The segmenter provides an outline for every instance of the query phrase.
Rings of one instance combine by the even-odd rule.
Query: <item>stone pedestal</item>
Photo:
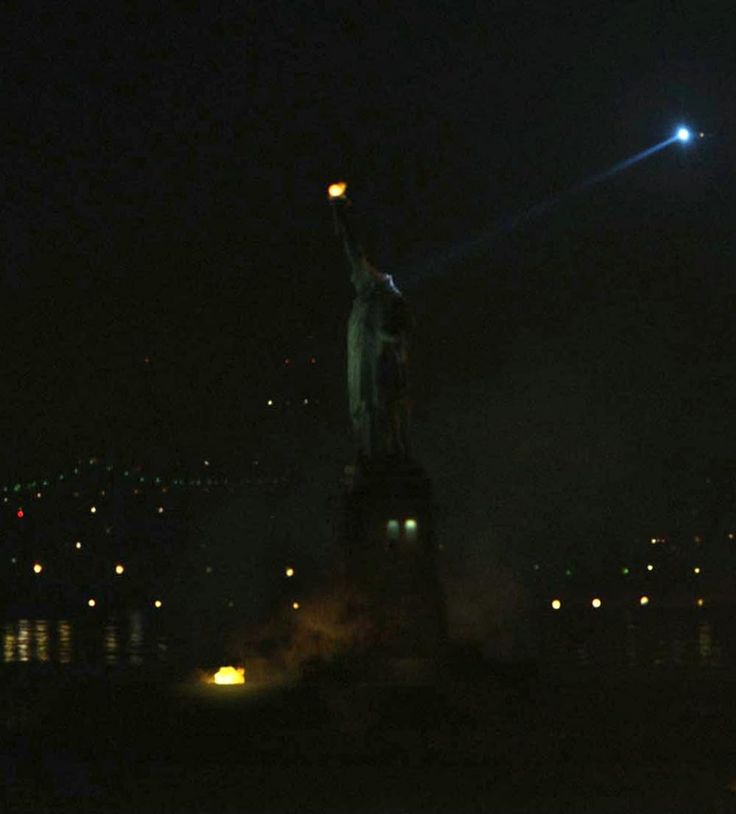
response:
[[[364,461],[346,468],[344,499],[344,573],[347,583],[354,589],[375,632],[376,655],[380,655],[386,664],[394,662],[404,664],[406,660],[436,662],[446,638],[445,606],[437,574],[433,522],[433,499],[430,481],[420,466],[410,461],[388,459],[380,462]]]

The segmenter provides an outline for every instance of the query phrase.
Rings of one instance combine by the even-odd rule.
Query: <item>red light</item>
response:
[[[17,517],[21,520],[24,516],[24,512],[22,508],[19,508],[16,513]]]

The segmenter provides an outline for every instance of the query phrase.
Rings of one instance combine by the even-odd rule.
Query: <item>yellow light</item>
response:
[[[657,538],[651,538],[651,544],[656,544],[657,542]]]
[[[299,602],[295,601],[292,604],[292,608],[293,610],[297,610],[301,607],[300,606]]]
[[[40,563],[36,563],[33,565],[33,569],[34,573],[39,574],[43,571],[43,567]]]
[[[650,572],[654,570],[654,565],[650,564],[647,564],[646,569]]]
[[[90,608],[94,608],[96,605],[96,601],[94,598],[90,598],[87,603]]]
[[[697,598],[696,603],[697,607],[703,607],[704,605],[704,599],[702,598]]]
[[[273,406],[274,403],[272,399],[268,399],[267,404],[267,406]]]
[[[595,597],[594,599],[593,597],[591,604],[593,608],[597,609],[601,607],[602,603],[601,599],[597,597]]]
[[[241,667],[236,668],[232,666],[223,666],[214,674],[213,679],[214,683],[220,685],[228,685],[245,684],[245,670]]]
[[[697,575],[701,574],[701,570],[699,566],[697,566],[693,568],[693,573]]]
[[[328,194],[330,199],[339,199],[344,197],[346,193],[347,189],[347,182],[335,182],[337,183],[330,184],[328,188]]]
[[[157,609],[161,608],[163,603],[162,602],[159,598],[154,601],[154,605]]]
[[[123,565],[121,564],[116,564],[115,569],[114,568],[116,575],[121,575],[124,573],[125,569]]]
[[[648,596],[644,595],[645,596],[641,596],[639,601],[641,606],[645,606],[649,604],[649,600],[650,601]]]
[[[551,601],[551,606],[553,610],[558,610],[561,608],[562,604],[560,600],[559,599],[555,599]]]
[[[285,570],[285,576],[290,578],[294,576],[295,572],[293,567],[287,567]]]
[[[90,509],[90,513],[93,514],[95,514],[97,510],[95,506],[92,506]]]
[[[82,544],[81,541],[76,541],[75,543],[75,547],[78,551],[79,550],[82,548]]]

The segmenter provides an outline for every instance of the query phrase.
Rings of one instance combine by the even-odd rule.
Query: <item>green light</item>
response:
[[[624,576],[629,574],[629,568],[624,566],[621,570],[621,574],[624,575]]]
[[[565,571],[565,575],[570,578],[573,574],[573,570],[571,568],[567,568]]]
[[[15,493],[20,492],[22,487],[20,483],[16,483],[13,488],[13,490]]]
[[[59,480],[62,481],[65,479],[65,476],[62,472],[58,477]]]

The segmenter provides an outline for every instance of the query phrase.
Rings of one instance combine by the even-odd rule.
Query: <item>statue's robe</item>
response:
[[[378,272],[367,260],[349,232],[343,215],[342,219],[346,248],[352,271],[351,277],[356,293],[348,324],[347,343],[349,408],[360,454],[373,459],[391,456],[408,457],[408,337],[411,326],[411,318],[406,302],[389,275]]]

